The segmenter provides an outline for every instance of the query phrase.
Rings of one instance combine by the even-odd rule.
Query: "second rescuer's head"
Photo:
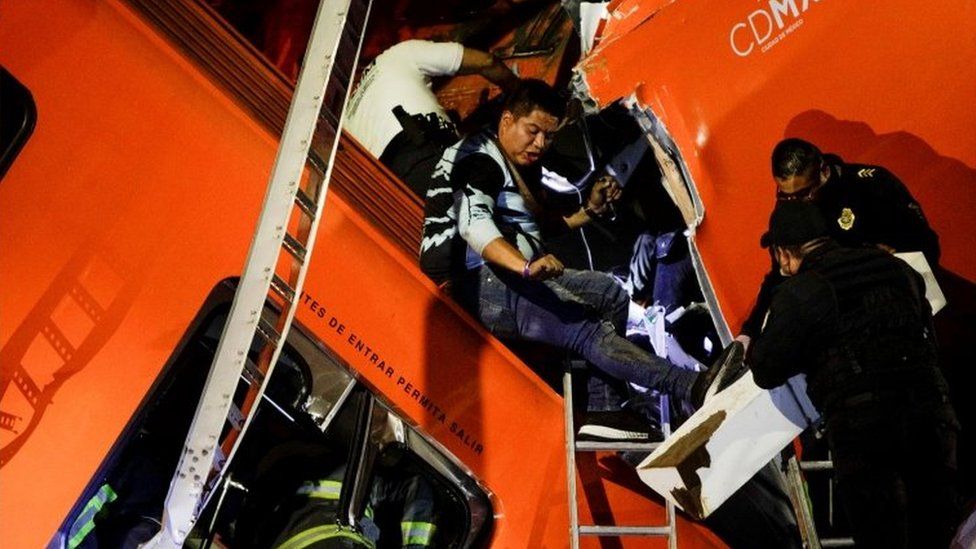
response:
[[[770,217],[769,230],[761,237],[760,244],[764,247],[770,247],[783,275],[791,276],[797,273],[804,257],[828,238],[827,225],[819,209],[813,204],[805,200],[779,201]]]

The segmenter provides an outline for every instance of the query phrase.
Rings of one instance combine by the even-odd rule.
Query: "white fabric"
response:
[[[922,275],[925,285],[925,297],[929,301],[932,311],[933,316],[946,306],[947,302],[946,298],[939,285],[925,257],[922,252],[905,252],[893,254],[907,263],[916,271]]]
[[[459,43],[440,43],[418,40],[410,40],[393,46],[378,56],[366,71],[348,104],[344,128],[378,158],[392,139],[402,128],[391,110],[399,104],[410,115],[433,113],[445,120],[449,119],[431,89],[431,77],[456,74],[461,66],[464,48]]]

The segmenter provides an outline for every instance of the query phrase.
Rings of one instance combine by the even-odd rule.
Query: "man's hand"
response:
[[[527,269],[528,274],[527,278],[533,280],[546,280],[560,276],[564,270],[564,266],[556,257],[551,254],[547,254],[530,262]]]
[[[591,190],[586,206],[588,210],[597,215],[602,215],[610,209],[611,204],[619,200],[623,191],[617,180],[612,176],[608,175],[604,175],[595,182]]]
[[[741,334],[734,338],[734,342],[735,341],[741,342],[746,352],[747,352],[751,342],[751,337],[745,334]]]

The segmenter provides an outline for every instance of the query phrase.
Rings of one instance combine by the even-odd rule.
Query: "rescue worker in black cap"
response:
[[[824,154],[813,144],[798,138],[790,138],[780,141],[774,148],[771,159],[772,174],[777,185],[776,202],[809,201],[818,206],[826,221],[829,234],[840,244],[846,246],[871,246],[890,252],[921,251],[933,270],[937,267],[940,255],[939,237],[929,225],[920,206],[902,182],[888,170],[879,166],[846,163],[835,154]],[[767,310],[773,289],[783,279],[776,271],[775,267],[764,281],[755,307],[743,326],[742,334],[749,337],[756,335]]]
[[[955,442],[959,426],[948,400],[948,389],[936,363],[936,344],[922,278],[904,262],[877,248],[843,248],[834,240],[819,209],[806,201],[780,201],[771,216],[769,229],[760,242],[771,249],[785,280],[775,291],[765,324],[753,346],[750,363],[757,385],[769,389],[780,385],[795,374],[806,373],[809,398],[823,412],[841,500],[850,521],[857,547],[947,547],[962,512],[955,488]]]

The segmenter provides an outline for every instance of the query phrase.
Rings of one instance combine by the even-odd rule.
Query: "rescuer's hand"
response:
[[[740,342],[743,346],[746,352],[747,351],[751,342],[751,337],[744,334],[740,334],[733,340]]]

